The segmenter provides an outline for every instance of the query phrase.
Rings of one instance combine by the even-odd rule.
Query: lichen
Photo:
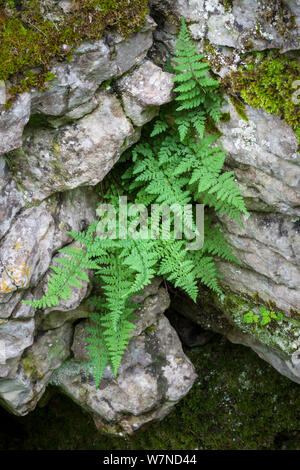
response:
[[[74,46],[84,40],[95,40],[101,38],[104,29],[114,27],[125,37],[133,33],[143,25],[148,11],[147,0],[87,0],[75,1],[72,11],[61,16],[60,21],[51,21],[41,10],[40,1],[24,0],[18,8],[10,1],[0,1],[0,80],[8,80],[12,83],[8,93],[12,95],[36,87],[42,90],[47,85],[47,81],[53,78],[48,69],[51,60],[55,57],[59,59],[68,58],[71,50]]]
[[[300,79],[300,64],[284,56],[278,56],[275,50],[270,52],[257,54],[248,56],[246,63],[240,67],[238,71],[231,73],[230,84],[231,92],[239,96],[247,103],[255,108],[261,108],[269,113],[279,115],[287,124],[291,126],[300,141],[300,106],[293,101],[293,95],[295,92],[293,85],[295,81]]]

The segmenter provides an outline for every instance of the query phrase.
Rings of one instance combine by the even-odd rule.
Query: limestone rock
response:
[[[12,359],[20,359],[21,356],[24,350],[33,344],[34,339],[35,323],[34,319],[30,319],[26,321],[20,321],[16,320],[7,322],[0,323],[0,384],[1,382],[1,378],[6,377],[14,367],[15,363]]]
[[[24,415],[34,409],[37,403],[43,394],[52,372],[62,364],[69,357],[72,334],[72,325],[66,324],[60,328],[54,329],[39,335],[32,346],[27,349],[20,362],[20,366],[14,371],[10,373],[8,377],[0,381],[0,401],[11,412],[18,415]]]
[[[56,130],[29,128],[24,133],[22,149],[9,154],[9,158],[14,168],[15,174],[25,189],[27,199],[33,201],[40,201],[54,193],[71,189],[85,185],[94,185],[100,182],[114,165],[123,151],[138,139],[138,135],[124,114],[116,97],[110,91],[100,91],[98,95],[99,106],[90,114],[73,124],[64,126]]]
[[[23,130],[29,119],[30,115],[30,111],[31,101],[29,93],[22,93],[16,97],[10,109],[0,112],[0,155],[15,149],[21,147]]]
[[[159,111],[158,107],[172,100],[172,91],[174,84],[172,81],[172,75],[162,71],[162,69],[148,60],[130,74],[121,79],[118,84],[120,90],[125,113],[132,121],[137,126],[141,126],[150,121],[153,117],[157,115]]]
[[[178,312],[207,329],[211,329],[226,336],[230,341],[250,347],[263,359],[272,365],[279,373],[300,384],[300,323],[298,318],[285,315],[281,322],[272,321],[269,325],[262,326],[258,324],[247,324],[242,317],[252,309],[257,315],[262,307],[259,299],[234,294],[227,292],[220,296],[204,290],[199,295],[197,305],[185,297],[177,296],[172,303],[172,307]],[[251,280],[248,280],[250,286]]]
[[[0,240],[6,233],[9,229],[14,218],[23,207],[24,207],[25,203],[22,196],[22,192],[18,189],[16,184],[9,172],[9,170],[5,161],[5,160],[0,158]]]
[[[155,295],[147,297],[137,319],[137,326],[121,364],[118,375],[115,379],[108,367],[100,386],[96,391],[92,376],[86,368],[86,355],[84,335],[85,323],[80,323],[76,328],[73,347],[75,358],[65,364],[53,374],[53,383],[57,385],[76,402],[91,414],[98,429],[102,432],[120,435],[131,434],[145,423],[163,418],[171,409],[190,389],[195,379],[195,374],[193,366],[184,354],[178,337],[166,318],[162,314],[169,304],[169,299],[165,290],[161,288]]]
[[[236,177],[240,179],[245,190],[245,196],[249,198],[250,203],[255,204],[262,209],[269,208],[274,211],[292,215],[300,215],[299,209],[300,201],[300,154],[297,150],[298,146],[297,138],[289,126],[284,123],[279,117],[267,113],[263,110],[253,108],[246,106],[245,111],[249,121],[243,120],[232,105],[228,104],[224,108],[224,112],[230,112],[230,121],[217,125],[222,133],[221,141],[224,148],[228,153],[227,158],[228,165],[236,168]]]
[[[194,37],[198,39],[207,39],[216,46],[228,47],[243,51],[251,44],[251,48],[255,50],[261,50],[273,48],[278,48],[285,52],[291,50],[297,50],[299,46],[299,21],[295,21],[293,17],[298,14],[298,7],[296,1],[288,2],[268,2],[256,0],[234,0],[225,6],[223,0],[184,0],[166,1],[151,0],[151,6],[167,17],[174,17],[179,21],[182,15],[190,26]]]
[[[91,42],[84,42],[72,52],[70,60],[62,62],[54,61],[50,72],[57,77],[49,83],[50,87],[45,91],[40,92],[35,90],[32,93],[32,113],[36,113],[54,116],[61,116],[91,100],[96,91],[103,82],[125,73],[144,57],[152,44],[152,32],[155,26],[154,20],[148,18],[146,24],[143,29],[126,39],[116,34],[110,34],[109,38]],[[82,108],[77,110],[77,119],[83,116],[86,111]]]
[[[38,281],[48,268],[51,260],[54,231],[54,224],[51,215],[42,207],[33,207],[23,212],[13,225],[9,233],[0,245],[0,298],[19,289],[24,289],[36,285]]]
[[[60,196],[59,204],[55,207],[55,211],[52,215],[55,222],[55,229],[53,250],[55,251],[67,244],[72,242],[73,240],[71,236],[67,234],[67,231],[79,231],[86,230],[86,228],[96,220],[96,208],[99,203],[99,196],[94,188],[86,187],[78,187],[76,189],[64,192]]]

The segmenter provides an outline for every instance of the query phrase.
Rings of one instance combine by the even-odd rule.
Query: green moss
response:
[[[148,9],[147,0],[140,0],[136,1],[130,0],[88,0],[74,1],[74,7],[73,11],[63,16],[59,22],[55,24],[45,17],[40,10],[38,1],[23,0],[21,9],[6,9],[13,6],[12,2],[0,2],[0,80],[12,80],[13,84],[9,91],[13,95],[22,91],[26,91],[33,87],[44,88],[48,80],[52,78],[48,74],[48,67],[52,58],[57,57],[61,59],[65,57],[70,57],[70,49],[83,40],[95,40],[101,37],[105,28],[114,27],[124,36],[128,36],[141,27],[144,23]],[[39,69],[35,71],[27,70],[34,67]]]
[[[245,105],[241,100],[234,96],[230,96],[229,99],[230,101],[233,105],[240,117],[244,120],[248,122],[248,118],[246,114],[245,107]]]
[[[271,51],[263,56],[259,55],[248,57],[248,63],[240,68],[241,69],[231,74],[231,86],[233,91],[241,96],[244,101],[255,108],[261,108],[269,113],[279,115],[287,124],[291,126],[300,141],[300,106],[294,103],[292,99],[295,89],[292,84],[296,81],[300,79],[300,65],[296,62],[287,57],[281,56],[277,56],[275,52]]]
[[[69,399],[62,395],[54,394],[47,405],[24,417],[14,417],[7,414],[4,410],[0,410],[0,449],[13,449],[124,450],[144,450],[245,449],[276,449],[286,445],[293,450],[298,444],[294,437],[296,432],[300,432],[300,403],[299,386],[282,376],[250,350],[242,346],[230,344],[226,339],[217,336],[214,341],[205,346],[187,352],[196,368],[198,378],[190,392],[163,421],[149,426],[128,439],[108,437],[99,434],[96,430],[91,418]]]
[[[221,0],[221,4],[222,3],[224,7],[226,12],[230,10],[231,10],[231,9],[233,5],[233,0]]]

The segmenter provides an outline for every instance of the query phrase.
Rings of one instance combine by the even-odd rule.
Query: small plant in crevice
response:
[[[208,124],[215,123],[221,118],[220,106],[222,101],[218,82],[208,75],[209,66],[202,61],[204,55],[199,55],[189,36],[187,28],[183,20],[176,50],[175,69],[176,96],[173,105],[162,109],[151,130],[145,130],[141,141],[121,157],[120,162],[103,183],[102,200],[113,206],[118,214],[120,196],[126,196],[130,201],[128,212],[133,204],[154,205],[190,204],[194,212],[196,204],[202,204],[219,214],[226,214],[241,223],[241,214],[249,216],[232,172],[223,172],[225,151],[216,145],[217,135],[209,135],[205,130]],[[200,250],[187,250],[186,239],[177,239],[173,229],[170,233],[170,238],[166,238],[161,227],[156,238],[135,238],[122,236],[120,226],[116,227],[119,236],[115,238],[102,238],[97,235],[98,221],[91,225],[86,232],[69,232],[80,247],[67,247],[60,250],[65,256],[58,259],[49,280],[47,293],[41,299],[28,302],[38,309],[59,305],[61,299],[66,299],[72,296],[71,286],[80,287],[80,280],[89,281],[86,269],[95,271],[95,281],[101,285],[103,295],[92,299],[94,309],[89,328],[88,348],[96,386],[100,383],[105,367],[110,365],[114,374],[118,371],[121,360],[135,326],[133,320],[137,306],[131,300],[133,295],[141,291],[158,274],[184,291],[196,302],[199,281],[220,294],[215,256],[235,262],[231,249],[219,228],[206,215],[204,224],[205,232],[204,244]],[[131,215],[128,224],[136,218]]]
[[[255,313],[252,311],[250,311],[243,316],[245,323],[250,324],[259,324],[260,326],[264,326],[268,324],[273,320],[278,321],[276,322],[281,322],[283,318],[283,314],[281,312],[275,313],[277,312],[269,310],[265,307],[262,307],[259,313]]]

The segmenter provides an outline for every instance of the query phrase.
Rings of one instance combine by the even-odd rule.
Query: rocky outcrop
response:
[[[95,390],[94,380],[87,363],[87,352],[85,348],[86,321],[80,323],[76,326],[73,345],[74,359],[66,362],[53,375],[52,382],[79,404],[91,414],[98,429],[103,432],[119,435],[131,434],[145,423],[163,418],[171,409],[190,389],[196,377],[191,363],[184,354],[178,336],[163,313],[169,307],[169,297],[164,288],[159,287],[160,282],[155,281],[151,290],[146,289],[146,298],[136,299],[142,302],[140,309],[136,313],[136,328],[121,364],[117,377],[113,376],[111,369],[107,367],[99,389]]]
[[[30,107],[31,99],[29,93],[23,93],[16,97],[16,99],[12,105],[8,110],[3,109],[0,115],[0,155],[3,153],[8,152],[21,146],[22,144],[22,136],[25,125],[28,123],[30,116]]]
[[[49,68],[55,77],[45,91],[32,90],[17,97],[9,109],[4,110],[1,102],[0,129],[0,219],[0,403],[12,413],[24,415],[33,410],[44,393],[54,371],[60,368],[53,380],[79,403],[78,395],[87,397],[80,404],[92,413],[97,427],[131,433],[144,423],[164,417],[179,399],[188,392],[195,379],[193,366],[183,353],[179,339],[163,313],[169,305],[169,299],[165,289],[159,287],[162,280],[154,281],[136,301],[142,304],[137,327],[117,379],[113,379],[108,368],[103,387],[97,390],[88,372],[82,371],[87,352],[84,346],[84,321],[79,323],[74,332],[74,322],[90,316],[90,304],[84,300],[92,290],[86,281],[81,289],[73,288],[72,298],[62,302],[60,307],[37,311],[21,301],[37,298],[43,294],[49,275],[49,268],[58,255],[56,251],[73,241],[67,230],[82,230],[95,220],[95,210],[100,198],[93,187],[103,179],[126,149],[139,139],[141,126],[157,115],[160,106],[172,100],[173,76],[144,58],[152,44],[152,33],[156,23],[149,17],[144,27],[126,39],[112,31],[98,41],[84,42],[73,51],[70,60],[53,61]]]
[[[242,227],[226,217],[221,217],[219,221],[241,265],[222,262],[218,266],[223,277],[221,281],[225,294],[219,298],[202,292],[197,307],[186,299],[176,303],[174,308],[206,328],[225,334],[231,340],[249,346],[281,373],[300,383],[299,366],[295,362],[298,348],[300,300],[300,231],[299,227],[300,203],[300,164],[299,143],[295,133],[280,117],[268,113],[262,109],[255,109],[239,100],[240,109],[230,95],[226,100],[223,111],[229,117],[217,125],[222,134],[220,140],[227,153],[226,166],[233,171],[245,198],[250,217],[244,218]],[[183,0],[159,2],[152,0],[153,16],[158,19],[159,26],[155,33],[155,44],[153,54],[157,61],[163,63],[174,53],[175,37],[179,28],[181,16],[185,18],[198,50],[206,55],[216,73],[230,86],[230,73],[235,71],[241,62],[243,53],[251,51],[266,51],[274,47],[280,49],[282,53],[299,49],[299,8],[295,2],[236,1],[200,0],[189,2]],[[252,309],[257,313],[263,305],[286,314],[284,322],[263,328],[247,326],[243,320],[243,315]]]
[[[187,298],[179,295],[174,299],[171,306],[174,311],[188,318],[208,331],[213,331],[222,334],[234,343],[242,344],[252,349],[263,359],[272,365],[279,373],[300,384],[300,362],[299,358],[300,348],[300,323],[299,319],[286,316],[278,324],[275,320],[263,327],[258,324],[246,324],[242,317],[251,310],[258,315],[263,301],[257,296],[247,297],[235,294],[228,290],[223,295],[218,296],[204,289],[200,293],[197,305]]]
[[[30,90],[17,96],[8,110],[3,107],[3,87],[1,82],[0,123],[0,402],[12,412],[23,416],[34,408],[51,380],[93,415],[97,427],[106,432],[131,433],[146,422],[162,418],[189,389],[195,377],[192,366],[183,354],[178,338],[163,314],[168,302],[165,290],[156,285],[139,299],[144,313],[137,321],[137,326],[117,379],[107,370],[102,386],[96,392],[90,372],[84,372],[86,358],[83,329],[90,312],[86,298],[90,291],[87,284],[59,307],[37,312],[21,301],[36,298],[43,293],[51,265],[60,248],[72,242],[67,230],[82,230],[94,221],[98,197],[95,187],[106,176],[124,151],[139,139],[141,127],[158,114],[159,107],[172,99],[173,77],[161,68],[172,55],[181,17],[185,18],[198,50],[204,52],[214,71],[228,85],[228,75],[237,69],[245,52],[277,49],[292,56],[299,48],[300,11],[297,1],[151,0],[152,14],[158,25],[149,16],[143,28],[126,38],[112,30],[96,41],[86,41],[75,48],[66,60],[53,60],[48,67],[54,77],[45,91]],[[298,356],[300,296],[300,227],[300,161],[297,136],[281,118],[243,104],[242,111],[226,99],[223,110],[227,118],[220,122],[221,142],[227,152],[226,167],[234,171],[250,212],[242,227],[222,216],[219,221],[241,264],[219,263],[225,295],[219,297],[204,292],[197,306],[177,297],[176,309],[201,325],[226,335],[230,340],[249,346],[281,373],[300,383]],[[243,315],[253,309],[258,312],[263,304],[282,312],[286,315],[282,324],[271,324],[264,329],[243,323]],[[55,2],[44,0],[45,14],[50,15]],[[73,7],[68,0],[59,3],[59,11]],[[74,321],[83,320],[76,326],[74,339]]]
[[[150,61],[146,61],[131,74],[124,77],[118,83],[124,108],[126,114],[132,121],[135,126],[142,126],[154,118],[159,113],[159,106],[172,101],[172,91],[173,87],[171,75],[165,72]]]
[[[17,178],[24,189],[26,200],[34,202],[41,201],[55,192],[59,192],[85,185],[95,185],[102,180],[116,162],[123,151],[137,140],[139,135],[128,120],[114,94],[109,91],[100,91],[95,98],[98,104],[95,110],[75,123],[60,127],[56,130],[29,128],[24,132],[22,148],[8,155],[11,166],[14,170]]]

